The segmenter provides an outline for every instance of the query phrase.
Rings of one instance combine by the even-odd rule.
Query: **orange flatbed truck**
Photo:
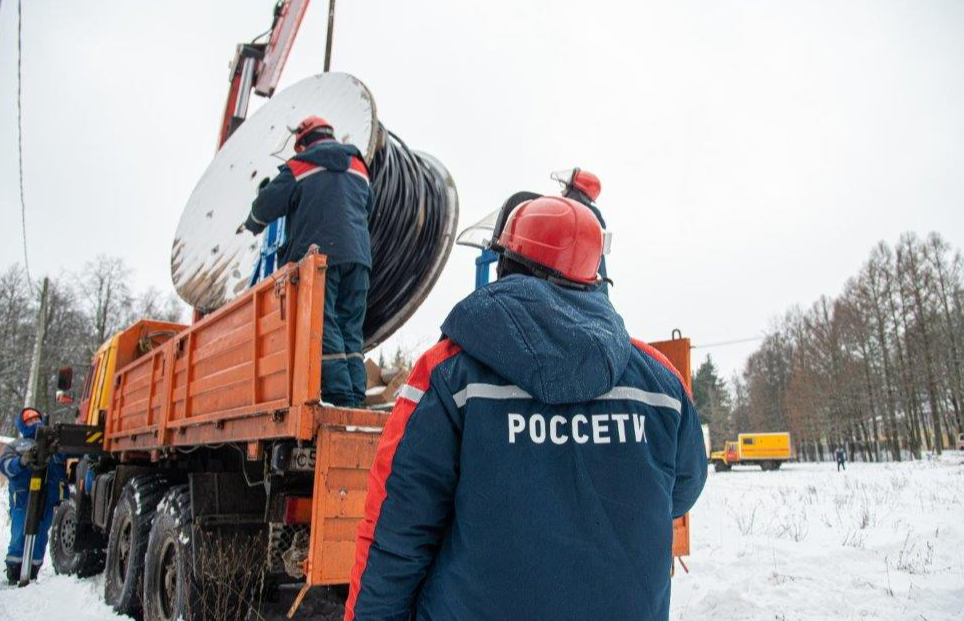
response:
[[[296,264],[288,264],[228,304],[190,326],[143,320],[110,339],[96,354],[82,393],[76,425],[62,425],[66,440],[59,448],[86,455],[71,465],[72,495],[56,510],[50,545],[56,571],[86,576],[105,570],[105,598],[117,611],[151,620],[242,618],[255,582],[261,590],[292,581],[305,584],[291,609],[292,614],[311,587],[326,586],[325,597],[344,598],[353,561],[357,526],[363,516],[368,474],[388,412],[330,407],[319,402],[326,257],[312,252]],[[689,339],[655,343],[689,380]],[[687,515],[674,525],[674,557],[689,554],[689,524]],[[233,558],[210,570],[211,560]]]

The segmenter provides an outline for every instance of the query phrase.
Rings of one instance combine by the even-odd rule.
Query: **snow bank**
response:
[[[848,471],[837,474],[834,464],[790,464],[775,472],[739,468],[727,473],[711,472],[706,491],[692,513],[692,556],[687,559],[690,574],[678,570],[673,582],[672,620],[801,621],[866,619],[876,621],[908,620],[947,621],[964,619],[964,454],[950,454],[939,460],[894,464],[848,464]],[[85,621],[123,619],[102,603],[103,576],[81,580],[53,574],[48,562],[41,571],[39,582],[23,589],[0,586],[0,620],[47,621],[54,619]],[[0,482],[0,544],[5,550],[8,540],[7,495]]]

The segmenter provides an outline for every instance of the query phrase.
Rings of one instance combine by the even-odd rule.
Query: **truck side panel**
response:
[[[691,344],[689,338],[680,338],[667,341],[649,343],[650,345],[662,353],[676,368],[680,372],[684,384],[688,390],[692,390],[691,383],[692,378],[690,356]],[[690,554],[690,522],[689,513],[673,521],[673,557],[687,556]]]
[[[216,312],[185,329],[158,348],[121,369],[114,376],[112,405],[106,427],[106,449],[112,451],[158,451],[175,446],[263,440],[284,437],[308,440],[314,437],[314,421],[310,408],[320,397],[320,362],[326,257],[311,253],[298,264],[290,264]]]
[[[771,460],[789,460],[791,456],[791,445],[789,433],[747,433],[738,435],[738,444],[741,460],[746,461]]]
[[[369,470],[373,464],[381,431],[378,427],[355,428],[345,426],[323,425],[319,431],[317,445],[309,551],[305,569],[309,586],[347,583],[354,558],[357,527],[364,515]]]

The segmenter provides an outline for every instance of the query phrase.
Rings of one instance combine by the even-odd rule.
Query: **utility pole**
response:
[[[30,483],[30,490],[27,502],[24,532],[24,543],[20,574],[19,587],[28,585],[31,578],[33,554],[36,540],[37,528],[44,510],[41,492],[46,478],[47,466],[45,462],[41,466],[33,465]],[[25,408],[36,407],[40,388],[40,369],[47,322],[49,281],[45,276],[41,289],[41,297],[36,324],[35,340],[24,404]]]
[[[40,304],[36,324],[35,339],[27,387],[24,402],[24,407],[36,407],[40,388],[40,370],[43,348],[46,334],[48,311],[48,295],[49,281],[45,276],[42,283]]]

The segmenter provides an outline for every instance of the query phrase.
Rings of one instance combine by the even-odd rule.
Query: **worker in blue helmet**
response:
[[[5,447],[0,455],[0,472],[9,479],[8,486],[11,536],[5,559],[7,583],[16,584],[19,580],[24,551],[24,531],[29,491],[29,484],[36,459],[36,444],[34,440],[38,428],[45,424],[43,416],[35,408],[25,408],[16,419],[16,425],[21,437]],[[45,507],[33,551],[31,578],[35,579],[43,561],[54,510],[65,496],[67,476],[64,457],[57,455],[50,460],[47,469]]]
[[[273,220],[286,216],[285,242],[278,251],[278,265],[299,260],[315,245],[327,258],[322,355],[322,400],[340,406],[360,406],[364,403],[367,381],[363,355],[364,336],[363,332],[372,262],[368,220],[374,205],[368,168],[356,146],[336,141],[332,125],[316,115],[305,119],[295,131],[295,156],[281,166],[279,174],[261,188],[243,227],[257,235]]]

